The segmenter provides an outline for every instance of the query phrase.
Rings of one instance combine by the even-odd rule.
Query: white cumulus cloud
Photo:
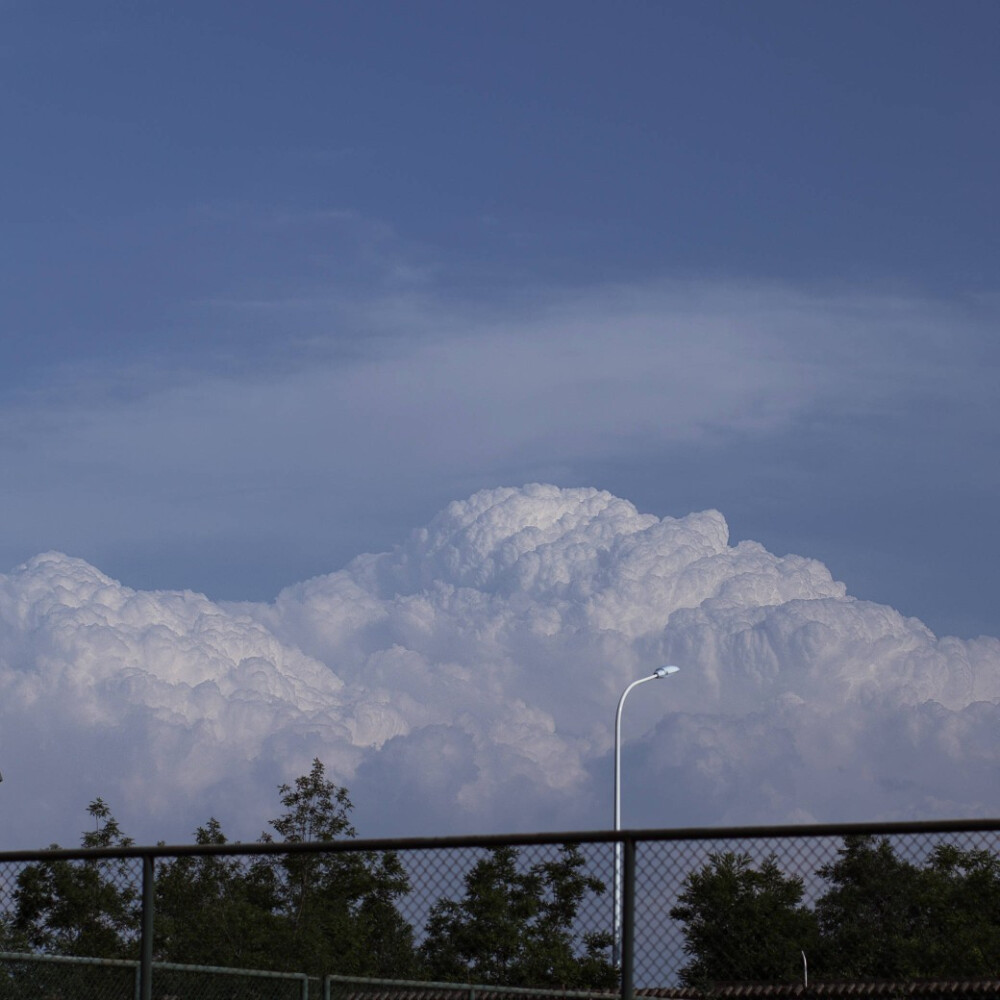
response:
[[[72,840],[88,799],[101,794],[138,839],[187,840],[194,826],[215,814],[236,837],[253,837],[276,811],[275,784],[303,772],[314,755],[353,793],[362,834],[393,834],[608,826],[614,707],[625,685],[665,661],[682,665],[681,673],[635,692],[625,715],[625,824],[647,826],[999,813],[1000,639],[942,639],[890,608],[852,598],[820,562],[797,556],[775,556],[753,541],[730,546],[725,518],[715,510],[661,520],[604,491],[535,485],[484,491],[448,507],[389,552],[360,556],[341,570],[285,589],[269,604],[218,605],[193,592],[133,592],[82,561],[50,552],[0,578],[0,730],[4,839],[11,847]]]

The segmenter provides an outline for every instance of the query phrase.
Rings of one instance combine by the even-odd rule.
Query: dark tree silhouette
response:
[[[1000,966],[1000,861],[988,851],[964,851],[948,844],[937,845],[922,868],[899,858],[888,839],[865,836],[847,837],[835,863],[821,868],[819,874],[832,885],[816,906],[823,938],[822,959],[824,974],[830,978],[883,979],[994,975]]]
[[[670,916],[685,923],[685,953],[691,958],[680,974],[685,985],[704,986],[721,982],[791,982],[801,978],[802,952],[814,952],[818,936],[815,916],[802,904],[803,880],[782,873],[772,855],[756,868],[749,855],[728,852],[710,855],[708,864],[687,876],[678,904],[670,912]]]
[[[102,957],[129,957],[136,952],[139,921],[138,900],[134,868],[124,859],[103,859],[83,862],[59,860],[27,865],[18,875],[14,897],[14,914],[10,929],[35,950],[70,955]],[[124,836],[105,801],[98,797],[88,805],[88,814],[95,819],[95,830],[83,834],[82,847],[124,847],[132,844],[131,839]]]
[[[617,984],[617,973],[608,958],[612,935],[602,932],[578,932],[575,925],[581,905],[589,894],[603,894],[605,883],[584,872],[585,860],[577,846],[562,846],[558,860],[536,864],[523,871],[519,866],[519,852],[513,847],[499,847],[474,865],[464,878],[465,892],[461,900],[440,899],[431,910],[426,937],[419,952],[428,978],[502,985],[574,988],[605,988]]]

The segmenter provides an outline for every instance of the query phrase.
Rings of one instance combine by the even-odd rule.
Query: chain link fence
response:
[[[962,823],[607,833],[296,844],[165,846],[0,854],[0,1000],[27,997],[57,1000],[299,1000],[305,979],[331,1000],[499,1000],[502,996],[631,993],[672,996],[850,992],[870,995],[890,984],[894,996],[964,993],[1000,997],[1000,820]],[[615,942],[613,915],[615,838],[625,843],[622,941]],[[218,974],[217,968],[271,972],[280,977]]]
[[[0,996],[5,1000],[21,1000],[29,997],[63,1000],[138,1000],[139,982],[138,962],[130,962],[107,959],[4,953],[0,957]]]
[[[138,1000],[141,992],[140,961],[0,952],[0,995],[6,1000],[24,1000],[28,998],[45,998],[49,1000]],[[242,970],[163,963],[154,963],[157,996],[166,999],[197,998],[201,1000],[309,1000],[309,982],[306,976],[254,970]]]

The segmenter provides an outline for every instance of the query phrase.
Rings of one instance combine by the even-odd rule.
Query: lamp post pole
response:
[[[679,666],[659,666],[652,674],[632,682],[623,692],[618,703],[615,722],[614,771],[614,832],[619,832],[621,828],[621,730],[622,710],[628,695],[637,685],[678,672]],[[614,967],[619,969],[621,958],[622,899],[622,844],[618,839],[614,844],[613,926],[612,958]]]

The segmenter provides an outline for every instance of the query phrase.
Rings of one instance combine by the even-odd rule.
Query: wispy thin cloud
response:
[[[986,321],[955,305],[855,292],[815,294],[772,285],[651,283],[570,293],[535,293],[518,309],[480,302],[466,308],[423,291],[363,295],[329,308],[320,297],[305,324],[300,317],[310,298],[263,300],[295,332],[279,360],[249,358],[228,371],[200,371],[175,358],[150,367],[65,366],[59,391],[23,392],[2,404],[6,436],[0,444],[22,548],[7,547],[10,563],[52,544],[97,558],[117,545],[142,546],[144,532],[179,540],[199,525],[226,524],[229,537],[294,539],[292,548],[307,549],[318,537],[344,555],[366,546],[355,528],[377,510],[384,526],[378,545],[451,497],[499,482],[555,477],[566,483],[601,480],[613,463],[668,467],[698,451],[702,503],[724,505],[712,492],[727,481],[768,474],[782,451],[789,456],[782,473],[792,503],[801,465],[794,454],[834,452],[845,474],[889,490],[891,483],[868,461],[881,448],[894,477],[922,477],[921,463],[942,462],[942,475],[965,477],[979,489],[996,490],[989,440],[1000,406],[981,356]],[[32,499],[43,482],[48,496],[39,508]],[[288,501],[274,508],[265,501],[277,491]],[[818,497],[804,492],[799,504],[814,505]]]

